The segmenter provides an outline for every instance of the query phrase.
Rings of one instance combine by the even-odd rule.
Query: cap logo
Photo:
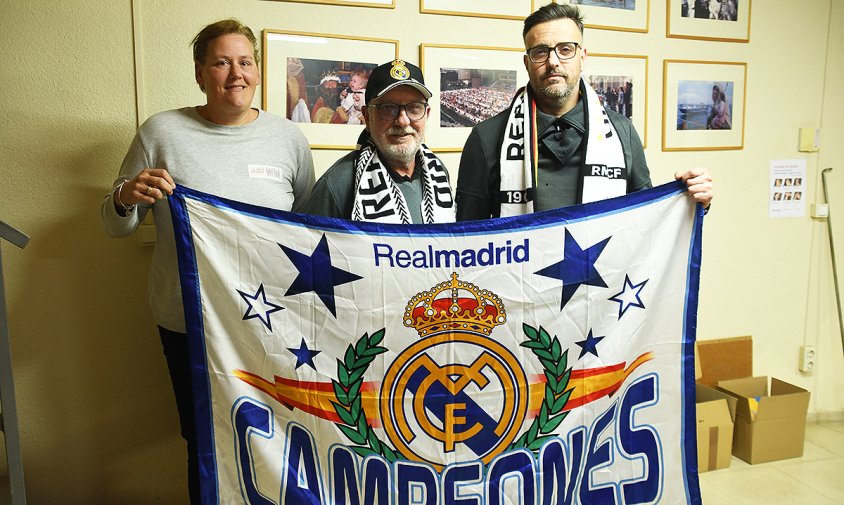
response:
[[[410,72],[406,66],[404,60],[394,60],[393,65],[390,71],[390,76],[397,80],[407,80],[410,76]]]

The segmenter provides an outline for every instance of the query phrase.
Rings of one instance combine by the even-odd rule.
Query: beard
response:
[[[545,79],[552,76],[562,77],[566,84],[562,86],[558,83],[540,87],[536,90],[538,94],[550,100],[561,103],[566,102],[577,89],[578,82],[571,82],[571,77],[562,73],[554,72],[548,72],[541,78]]]
[[[384,156],[392,160],[405,164],[409,163],[414,160],[424,141],[424,136],[414,130],[410,127],[406,128],[391,127],[384,133],[385,141],[378,147]],[[386,137],[393,135],[400,135],[410,133],[414,141],[402,144],[393,144],[386,142]]]
[[[323,99],[326,107],[334,109],[340,105],[340,97],[339,99],[340,92],[339,88],[321,88],[319,94]]]

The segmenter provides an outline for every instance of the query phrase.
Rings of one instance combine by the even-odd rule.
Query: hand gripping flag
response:
[[[693,357],[699,276],[702,212],[687,196],[683,184],[676,182],[620,198],[526,216],[448,225],[380,225],[299,215],[242,204],[180,187],[171,199],[187,321],[204,503],[375,505],[622,504],[701,503],[697,473]]]

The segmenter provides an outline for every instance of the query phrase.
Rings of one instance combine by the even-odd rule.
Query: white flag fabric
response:
[[[701,250],[702,214],[679,181],[624,197],[525,216],[445,225],[383,225],[301,215],[251,206],[179,187],[171,198],[188,331],[204,503],[373,505],[650,504],[701,503],[697,471],[693,354]]]

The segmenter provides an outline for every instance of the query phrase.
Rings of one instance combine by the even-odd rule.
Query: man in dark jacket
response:
[[[524,61],[529,77],[529,84],[518,92],[510,108],[474,127],[465,145],[461,159],[456,191],[457,221],[523,214],[604,199],[651,187],[651,181],[641,142],[628,118],[602,107],[593,89],[580,78],[587,51],[583,46],[583,19],[577,7],[570,4],[550,4],[540,8],[525,20],[523,34],[526,50]],[[686,181],[691,196],[706,207],[712,199],[712,181],[706,170],[697,169],[675,174],[675,178]]]

